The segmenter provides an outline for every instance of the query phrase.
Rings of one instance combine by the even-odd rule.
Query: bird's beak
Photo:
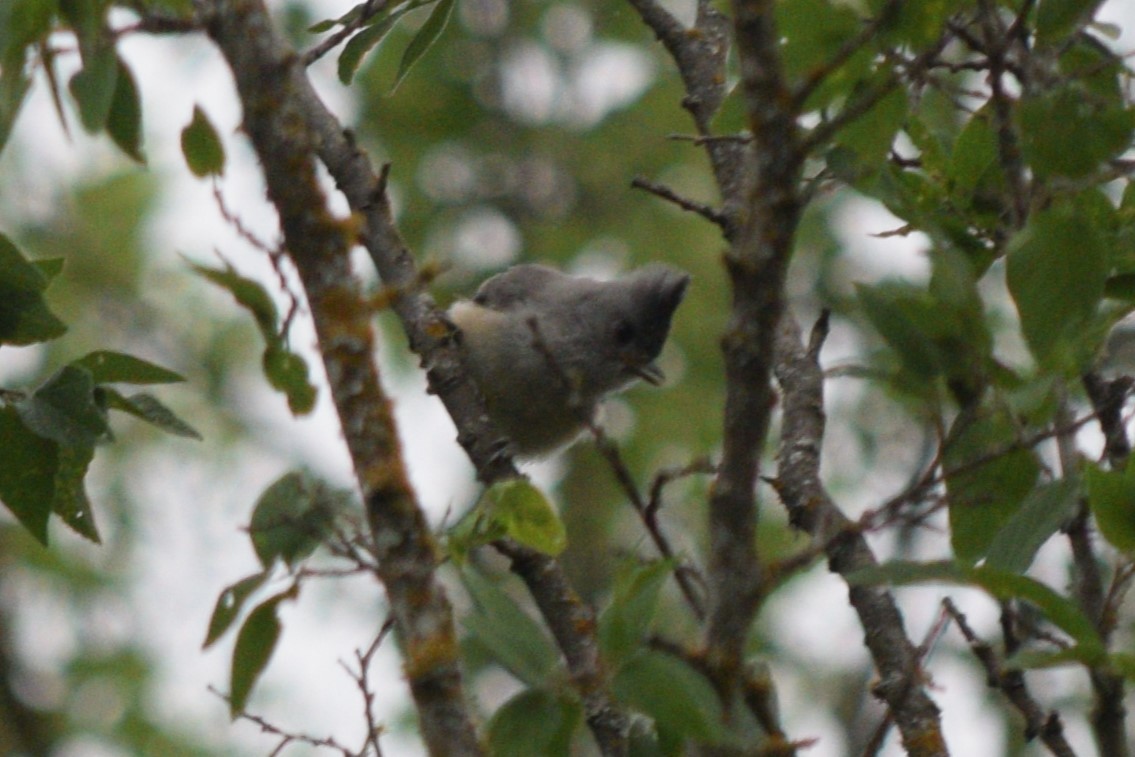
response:
[[[665,378],[663,371],[655,363],[649,363],[645,365],[634,365],[628,364],[628,370],[639,378],[655,386],[661,385]]]

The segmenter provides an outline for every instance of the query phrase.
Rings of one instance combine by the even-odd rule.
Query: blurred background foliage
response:
[[[148,132],[149,166],[142,168],[79,135],[68,145],[76,159],[38,164],[37,130],[59,129],[41,109],[23,115],[0,163],[0,226],[35,258],[64,256],[67,266],[48,293],[50,304],[71,329],[64,338],[40,347],[0,352],[0,376],[6,385],[34,385],[63,363],[97,347],[125,349],[185,374],[190,383],[166,389],[162,396],[206,436],[202,445],[172,439],[135,423],[116,424],[117,443],[100,451],[90,485],[105,543],[93,548],[58,528],[47,551],[5,518],[0,540],[0,754],[231,754],[265,745],[246,731],[240,739],[168,704],[179,666],[156,657],[153,639],[177,604],[145,609],[154,596],[138,587],[155,558],[142,556],[156,529],[185,529],[167,537],[207,543],[203,520],[235,532],[247,518],[257,493],[284,467],[307,464],[319,440],[289,441],[289,434],[335,434],[335,430],[291,421],[280,399],[267,394],[257,367],[262,346],[251,321],[226,297],[192,275],[178,253],[207,259],[212,249],[172,249],[166,231],[180,225],[233,230],[209,200],[185,211],[169,205],[186,196],[187,173],[169,148],[177,134]],[[481,280],[512,263],[537,260],[574,272],[610,274],[652,261],[666,261],[694,276],[661,362],[670,382],[663,390],[640,386],[608,404],[607,423],[636,479],[645,487],[656,471],[717,453],[724,395],[719,344],[728,304],[719,229],[630,185],[638,176],[710,204],[716,200],[703,151],[691,144],[680,82],[667,56],[625,2],[462,0],[443,36],[396,91],[391,91],[402,50],[427,12],[409,16],[365,64],[348,95],[333,83],[333,60],[316,66],[317,82],[342,103],[357,137],[377,163],[389,162],[399,228],[419,259],[443,267],[432,288],[441,303],[471,292]],[[837,314],[829,361],[836,363],[878,348],[851,307],[851,282],[888,275],[924,277],[926,267],[901,240],[880,240],[857,251],[841,247],[846,238],[894,230],[899,223],[850,192],[823,196],[811,205],[800,229],[789,292],[804,324],[824,306]],[[899,393],[877,392],[846,376],[833,383],[827,476],[834,495],[854,508],[902,486],[905,474],[932,452],[915,421],[921,406]],[[619,565],[629,555],[653,555],[607,464],[586,441],[547,470],[570,537],[564,562],[579,592],[598,605],[606,600]],[[789,682],[789,701],[810,706],[799,735],[837,734],[834,743],[861,744],[879,712],[867,697],[871,667],[860,649],[837,661],[810,658],[786,638],[773,602],[754,637],[753,650],[768,653]],[[684,552],[703,555],[706,479],[692,476],[668,488],[663,526]],[[124,55],[147,87],[147,66],[174,80],[199,74],[202,57],[216,54],[176,38]],[[380,314],[382,360],[397,391],[421,392],[416,364],[392,315]],[[314,43],[305,28],[352,5],[290,2],[274,4],[300,49]],[[761,541],[770,560],[798,544],[775,505],[762,510]],[[256,179],[230,185],[220,184],[239,213],[261,201]],[[409,419],[404,435],[431,434],[427,447],[453,448],[452,432]],[[678,592],[667,586],[659,622],[681,641]],[[198,483],[190,492],[162,490],[162,477],[174,469]],[[469,474],[447,502],[456,511],[474,499]],[[197,582],[201,567],[191,561],[168,566],[185,583]],[[922,115],[945,132],[957,131],[956,112]],[[215,719],[225,706],[203,689],[178,694],[206,701]],[[994,726],[1012,754],[1021,744],[1006,720]],[[896,539],[898,554],[915,553],[918,534],[906,531]],[[177,618],[203,637],[207,615]],[[210,487],[226,490],[224,501],[192,499]],[[306,695],[275,688],[266,703]],[[989,309],[995,320],[1006,299],[994,292]],[[486,673],[478,691],[489,692],[501,682]],[[154,525],[153,509],[178,511]],[[953,660],[981,677],[968,655]],[[371,601],[359,618],[381,616]],[[221,129],[227,148],[242,139]],[[150,101],[143,97],[144,123],[151,123]],[[825,580],[819,568],[799,581]]]

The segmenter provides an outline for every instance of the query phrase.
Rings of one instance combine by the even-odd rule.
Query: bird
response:
[[[640,380],[659,386],[665,377],[655,362],[669,333],[673,315],[683,299],[691,278],[686,272],[656,262],[609,280],[573,275],[539,264],[518,264],[486,280],[471,299],[456,300],[447,313],[458,329],[463,361],[483,396],[490,419],[510,440],[514,454],[523,459],[541,458],[573,442],[594,419],[602,399]]]

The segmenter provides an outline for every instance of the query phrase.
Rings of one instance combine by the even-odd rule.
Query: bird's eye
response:
[[[627,321],[619,321],[615,325],[614,334],[615,342],[621,346],[629,345],[635,336],[635,330],[633,325]]]

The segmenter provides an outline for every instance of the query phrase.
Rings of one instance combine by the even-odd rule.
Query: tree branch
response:
[[[285,243],[307,295],[333,399],[365,503],[381,578],[405,656],[405,671],[419,713],[423,737],[430,751],[437,754],[475,755],[482,754],[463,691],[451,606],[435,575],[436,545],[407,478],[388,399],[383,392],[375,361],[369,309],[365,307],[349,267],[350,227],[332,216],[315,171],[316,142],[309,128],[308,106],[313,96],[300,59],[278,34],[261,0],[196,0],[207,31],[231,66],[243,110],[243,126],[262,164],[269,198],[278,211]]]
[[[1105,595],[1099,557],[1093,545],[1090,509],[1086,501],[1081,501],[1076,515],[1064,529],[1071,547],[1074,578],[1074,594],[1081,608],[1101,633],[1104,643],[1108,643],[1104,613]],[[1091,719],[1094,734],[1101,753],[1113,757],[1126,757],[1129,753],[1126,729],[1126,711],[1124,706],[1125,684],[1122,676],[1102,666],[1093,666],[1089,670],[1095,701]],[[1056,437],[1062,471],[1065,476],[1073,475],[1077,469],[1077,457],[1074,440],[1070,434],[1063,434]],[[1067,416],[1071,414],[1066,402],[1062,401],[1056,415],[1056,426],[1061,427],[1067,425]]]
[[[766,442],[774,400],[771,383],[775,328],[784,308],[783,286],[799,212],[798,195],[800,157],[795,116],[782,108],[789,100],[780,73],[772,2],[768,0],[734,1],[735,37],[739,50],[744,98],[754,139],[755,179],[745,199],[745,221],[724,258],[733,293],[731,313],[722,342],[727,386],[725,403],[722,458],[709,501],[710,579],[711,607],[707,632],[707,656],[717,684],[728,705],[740,680],[744,643],[758,606],[761,569],[755,549],[757,511],[755,493],[761,452]]]
[[[594,612],[572,589],[558,563],[550,557],[507,540],[496,544],[498,550],[511,559],[511,569],[525,581],[565,658],[575,686],[581,697],[587,721],[603,755],[622,755],[626,753],[629,728],[629,719],[611,700],[607,691],[607,673],[600,658]]]
[[[971,629],[965,617],[957,608],[949,597],[943,599],[943,606],[958,627],[974,654],[986,670],[987,685],[997,688],[1025,718],[1025,736],[1027,741],[1039,736],[1052,753],[1060,757],[1075,757],[1075,753],[1064,737],[1062,723],[1056,711],[1045,713],[1026,688],[1023,671],[1003,669],[993,648]]]
[[[655,0],[629,0],[644,22],[654,33],[674,60],[686,92],[682,104],[692,116],[699,137],[708,138],[703,144],[710,159],[716,181],[723,199],[722,215],[729,221],[723,228],[727,239],[733,239],[744,203],[746,182],[745,142],[732,139],[712,139],[712,120],[727,96],[725,67],[730,41],[730,25],[728,19],[716,9],[710,0],[698,0],[694,28],[687,29]]]
[[[459,430],[458,440],[474,464],[479,480],[486,484],[520,476],[508,451],[508,440],[491,424],[478,389],[463,366],[457,329],[420,286],[421,276],[413,257],[395,225],[386,189],[385,172],[377,175],[369,159],[305,80],[295,93],[321,159],[354,213],[365,221],[360,237],[387,291],[392,293],[389,304],[400,320],[413,351],[420,356],[432,392],[440,398]],[[574,679],[591,687],[581,693],[587,706],[588,723],[605,754],[621,754],[625,749],[626,731],[606,690],[606,675],[594,656],[577,651],[596,646],[594,623],[560,624],[557,618],[544,614],[545,620],[552,629]],[[524,580],[538,607],[545,612],[566,606],[586,607],[571,588],[559,563],[518,545],[501,542],[497,544],[513,561],[513,570]]]
[[[822,544],[832,570],[843,576],[878,563],[859,529],[842,514],[823,487],[819,474],[825,420],[823,400],[823,374],[818,358],[826,327],[826,318],[819,322],[806,350],[802,343],[798,325],[790,314],[785,314],[778,333],[776,375],[783,394],[782,440],[778,454],[777,490],[787,507],[793,524],[809,533],[815,542]],[[890,592],[880,587],[849,585],[849,597],[865,632],[865,642],[880,676],[873,692],[888,704],[908,754],[922,757],[947,755],[938,709],[926,692],[917,650],[906,635],[903,618]]]

